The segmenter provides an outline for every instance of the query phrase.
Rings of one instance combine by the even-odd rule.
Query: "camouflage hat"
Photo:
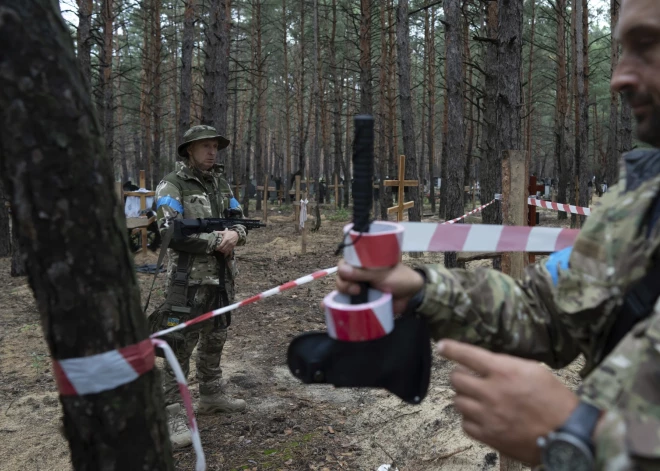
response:
[[[184,158],[188,157],[186,150],[187,146],[192,142],[207,139],[216,139],[218,142],[218,149],[224,149],[229,145],[230,141],[224,137],[218,134],[215,128],[207,125],[198,125],[192,127],[186,131],[183,137],[183,142],[178,147],[178,155]]]

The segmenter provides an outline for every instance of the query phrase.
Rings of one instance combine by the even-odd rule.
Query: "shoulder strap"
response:
[[[604,350],[601,358],[606,358],[625,336],[637,323],[649,317],[652,313],[656,302],[660,295],[660,263],[654,263],[652,268],[637,282],[629,289],[625,296],[624,301],[618,312],[614,323],[607,338]]]
[[[166,230],[163,236],[162,241],[154,275],[147,299],[143,311],[146,315],[149,304],[151,295],[159,272],[172,237],[173,233],[173,225],[171,224],[167,231]]]

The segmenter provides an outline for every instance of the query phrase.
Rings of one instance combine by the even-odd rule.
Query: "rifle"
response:
[[[207,218],[185,219],[175,219],[171,221],[173,224],[173,231],[172,240],[181,240],[194,234],[201,233],[210,233],[216,231],[221,231],[232,228],[237,225],[241,225],[245,227],[248,232],[251,229],[256,229],[267,226],[259,220],[251,219],[240,219],[235,217],[231,217],[235,212],[231,210],[225,210],[224,214],[226,218]]]

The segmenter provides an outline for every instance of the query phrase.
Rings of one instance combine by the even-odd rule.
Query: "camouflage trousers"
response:
[[[201,395],[210,395],[221,391],[222,370],[220,366],[221,355],[227,336],[227,320],[225,316],[220,316],[216,318],[206,321],[196,330],[184,330],[185,341],[173,350],[187,379],[190,371],[190,359],[196,346],[197,347],[196,370],[196,376],[199,383],[199,391]],[[218,308],[222,305],[219,286],[203,285],[189,288],[188,297],[194,313],[199,315]],[[166,405],[181,402],[178,384],[170,365],[166,363],[163,373],[163,386]]]

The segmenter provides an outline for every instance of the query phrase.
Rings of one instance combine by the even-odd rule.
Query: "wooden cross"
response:
[[[132,233],[141,232],[142,246],[142,253],[146,252],[148,243],[147,232],[147,228],[151,223],[155,221],[156,217],[152,216],[151,218],[144,217],[132,218],[127,218],[127,228],[132,229]],[[155,192],[151,191],[146,192],[125,192],[124,196],[135,196],[140,198],[140,208],[142,211],[146,209],[146,205],[147,197],[151,197],[155,196]],[[140,170],[139,184],[140,188],[146,188],[145,170]]]
[[[404,203],[404,188],[407,186],[419,186],[419,180],[405,180],[405,156],[401,154],[399,163],[398,180],[386,180],[383,182],[384,186],[394,186],[398,187],[398,202],[397,206],[390,207],[387,211],[388,214],[397,213],[397,222],[403,221],[403,211],[410,208],[414,207],[414,201]]]
[[[270,191],[275,191],[277,187],[272,187],[268,186],[269,181],[269,177],[267,174],[265,181],[265,185],[256,187],[257,190],[263,191],[263,221],[267,223],[267,214],[268,196]]]
[[[337,204],[339,197],[339,190],[340,188],[344,188],[344,184],[340,185],[338,183],[338,177],[336,173],[334,176],[334,185],[329,185],[328,188],[330,189],[334,189],[334,207],[335,211],[337,208]]]

